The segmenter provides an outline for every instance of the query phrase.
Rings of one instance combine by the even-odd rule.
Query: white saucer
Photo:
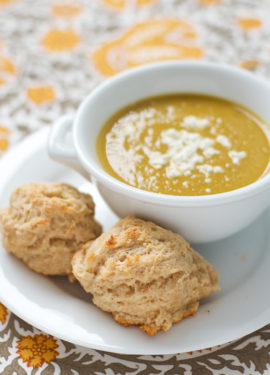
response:
[[[38,328],[57,337],[85,347],[126,354],[171,354],[197,350],[222,344],[241,337],[262,327],[270,322],[270,241],[269,237],[270,219],[269,210],[253,224],[243,231],[224,241],[196,246],[197,250],[219,269],[221,291],[202,301],[197,314],[177,324],[167,333],[161,332],[152,338],[135,327],[124,327],[115,323],[111,315],[101,311],[90,302],[90,296],[83,291],[79,284],[70,284],[65,277],[45,277],[31,271],[20,261],[8,253],[0,246],[0,299],[10,310],[23,319]],[[95,187],[74,172],[51,161],[47,155],[46,146],[48,130],[44,129],[24,140],[3,157],[0,163],[0,207],[7,206],[10,194],[20,184],[32,181],[55,181],[68,182],[93,195],[96,205],[96,216],[106,230],[114,224],[118,219],[105,204]]]

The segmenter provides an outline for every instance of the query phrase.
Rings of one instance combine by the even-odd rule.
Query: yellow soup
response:
[[[97,139],[97,153],[101,164],[105,171],[119,180],[137,188],[157,193],[188,196],[213,194],[225,192],[245,186],[255,181],[267,173],[270,157],[270,149],[268,135],[270,128],[251,112],[237,104],[217,98],[199,95],[183,95],[179,94],[145,99],[123,109],[110,118],[103,127]]]

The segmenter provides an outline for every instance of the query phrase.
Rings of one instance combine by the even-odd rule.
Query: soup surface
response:
[[[268,167],[270,158],[269,133],[269,126],[248,110],[234,103],[222,99],[199,95],[185,95],[179,94],[145,99],[123,109],[110,118],[103,127],[97,139],[97,151],[99,160],[104,170],[119,180],[137,188],[157,193],[186,196],[216,194],[236,189],[252,183],[268,172]]]

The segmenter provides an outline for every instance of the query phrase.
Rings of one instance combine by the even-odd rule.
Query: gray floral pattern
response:
[[[197,374],[208,375],[225,374],[236,375],[241,374],[268,375],[270,368],[270,338],[270,325],[263,328],[239,340],[219,347],[211,348],[196,352],[173,355],[156,356],[120,355],[82,348],[61,340],[54,339],[57,346],[57,358],[38,367],[28,366],[23,360],[23,355],[18,353],[17,344],[22,338],[30,336],[34,337],[40,335],[39,331],[15,316],[11,313],[6,323],[0,327],[0,374],[32,375],[37,374],[45,375],[50,374],[59,374],[72,375],[76,374],[85,375],[93,374],[100,375],[147,375],[151,374],[162,375],[182,375]]]

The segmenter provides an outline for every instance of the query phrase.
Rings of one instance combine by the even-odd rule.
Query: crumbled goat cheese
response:
[[[228,153],[229,157],[231,158],[233,163],[238,165],[241,159],[245,158],[246,156],[246,152],[244,151],[239,151],[239,152],[235,150],[230,150]]]
[[[185,181],[181,184],[186,188],[188,188],[189,184],[189,182],[187,181]]]
[[[222,145],[223,146],[227,148],[231,148],[232,146],[231,142],[230,141],[226,136],[223,135],[219,135],[216,137],[216,141]]]
[[[154,132],[153,128],[149,128],[144,139],[144,144],[129,150],[130,158],[135,158],[138,162],[143,159],[142,152],[148,157],[149,163],[153,168],[158,169],[165,167],[165,171],[168,178],[173,178],[181,176],[189,176],[193,177],[192,173],[195,169],[204,175],[206,184],[211,182],[210,173],[223,173],[224,171],[221,166],[210,164],[206,161],[216,155],[220,154],[221,151],[214,147],[218,144],[225,148],[231,149],[232,145],[229,139],[225,136],[221,134],[217,135],[214,128],[209,129],[211,133],[215,137],[211,138],[201,135],[199,131],[208,127],[213,119],[211,117],[205,118],[200,118],[190,115],[183,118],[181,125],[184,129],[178,130],[174,128],[170,128],[161,132],[158,138],[154,141]],[[130,141],[139,140],[142,133],[149,125],[153,125],[158,112],[154,109],[150,108],[144,110],[139,113],[130,112],[125,118],[118,120],[121,127],[121,135],[118,141],[123,145],[126,140]],[[246,152],[242,151],[229,150],[228,154],[234,164],[239,164],[240,160],[246,156]],[[167,149],[164,153],[157,150],[153,151],[152,148],[153,142],[158,150],[162,145],[167,145]],[[174,117],[174,106],[167,106],[167,116]],[[225,168],[230,167],[227,162]],[[219,118],[216,123],[220,123]]]
[[[206,148],[203,152],[203,154],[206,158],[210,158],[215,155],[220,154],[220,151],[214,148],[209,146],[210,147]]]
[[[166,165],[169,161],[169,155],[165,154],[165,153],[163,154],[157,151],[150,151],[147,147],[143,147],[143,150],[146,155],[149,159],[149,164],[156,169],[160,169],[162,166]]]
[[[169,105],[167,108],[167,116],[171,119],[173,119],[174,118],[175,110],[173,106]]]
[[[213,172],[216,173],[223,173],[224,171],[222,167],[218,166],[213,166]]]
[[[196,165],[204,162],[204,158],[217,153],[220,151],[213,149],[214,140],[203,136],[197,133],[189,132],[185,130],[178,131],[173,128],[161,132],[161,143],[167,145],[167,150],[164,154],[157,151],[153,152],[150,151],[144,147],[143,148],[144,153],[148,156],[150,165],[155,168],[159,168],[166,165],[166,174],[168,178],[178,177],[182,175],[190,175]],[[214,171],[213,166],[211,166],[211,171]]]
[[[186,128],[189,129],[197,130],[204,129],[210,125],[210,121],[206,118],[199,118],[195,116],[191,115],[184,117],[183,122],[182,120],[181,126]]]
[[[211,172],[216,173],[220,173],[224,172],[223,168],[219,166],[215,166],[207,164],[202,164],[204,165],[199,165],[196,167],[199,172],[205,175],[207,179],[206,180],[208,179],[209,175]]]

